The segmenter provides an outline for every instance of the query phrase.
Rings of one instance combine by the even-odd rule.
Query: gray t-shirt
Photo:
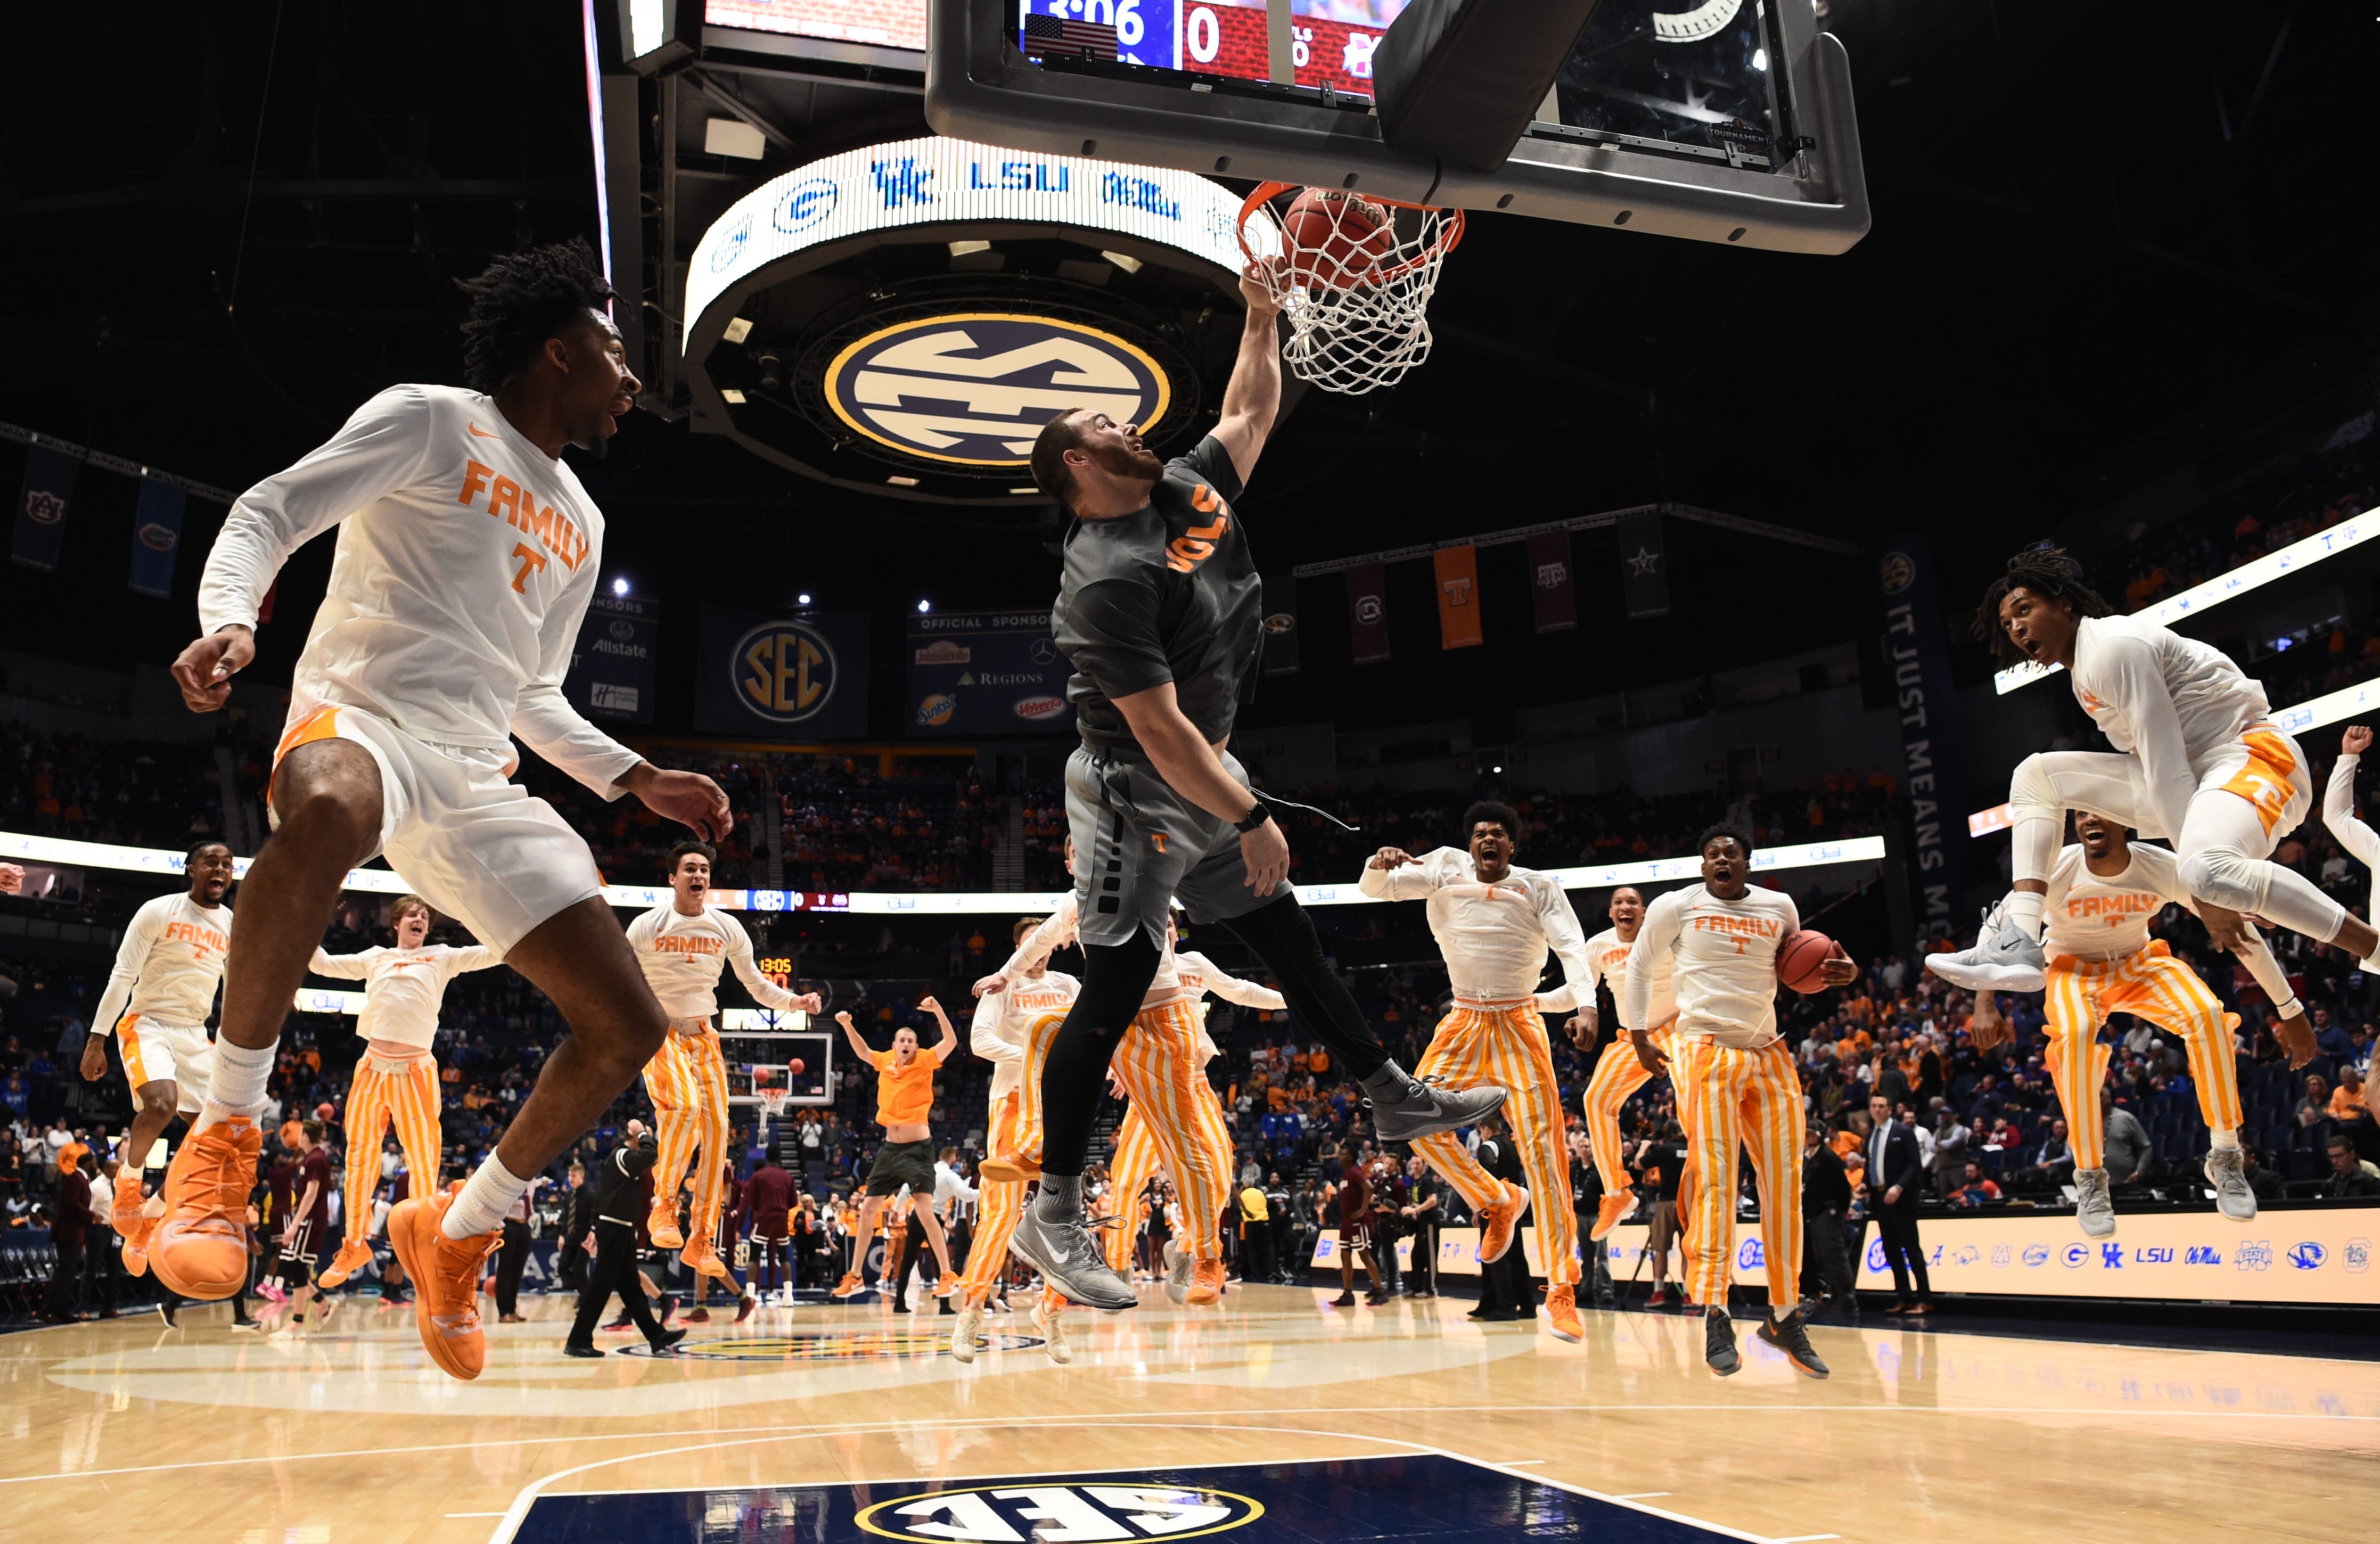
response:
[[[2123,1182],[2138,1173],[2152,1150],[2151,1138],[2138,1119],[2127,1108],[2117,1107],[2110,1109],[2106,1121],[2103,1161],[2112,1182]]]
[[[1051,614],[1056,642],[1076,670],[1067,688],[1084,743],[1097,750],[1133,748],[1134,736],[1111,699],[1172,682],[1180,709],[1210,744],[1229,738],[1239,703],[1251,695],[1261,649],[1262,590],[1239,518],[1227,502],[1240,495],[1241,483],[1227,450],[1210,434],[1188,454],[1170,460],[1144,508],[1120,517],[1075,520],[1067,536],[1061,591]]]

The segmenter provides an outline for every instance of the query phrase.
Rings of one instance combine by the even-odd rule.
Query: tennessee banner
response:
[[[1350,608],[1354,662],[1359,663],[1386,662],[1390,656],[1390,642],[1386,618],[1385,565],[1371,562],[1346,570]]]
[[[1535,611],[1535,632],[1541,634],[1573,629],[1576,625],[1576,606],[1570,532],[1563,529],[1537,533],[1528,538],[1528,556]]]
[[[1484,641],[1479,601],[1475,545],[1466,544],[1438,549],[1434,553],[1442,649],[1451,650],[1481,645]]]
[[[55,572],[59,561],[65,523],[83,457],[37,442],[29,448],[13,530],[11,556],[15,564],[44,572]]]
[[[136,593],[161,599],[171,597],[187,498],[184,489],[145,476],[141,481],[133,521],[133,537],[128,581],[129,589]]]

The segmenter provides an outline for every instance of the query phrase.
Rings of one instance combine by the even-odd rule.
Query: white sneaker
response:
[[[2073,1176],[2078,1194],[2076,1221],[2086,1236],[2096,1238],[2111,1237],[2117,1232],[2117,1221],[2113,1209],[2107,1171],[2102,1167],[2095,1169],[2076,1169]]]
[[[1033,1326],[1043,1338],[1045,1351],[1053,1362],[1062,1366],[1070,1363],[1073,1358],[1073,1351],[1066,1338],[1061,1315],[1050,1314],[1040,1306],[1037,1305],[1030,1316]]]
[[[967,1306],[958,1309],[951,1335],[951,1352],[955,1360],[968,1365],[974,1361],[983,1342],[982,1330],[985,1314],[980,1307]]]
[[[1196,1261],[1170,1238],[1164,1250],[1166,1268],[1164,1281],[1166,1295],[1176,1307],[1187,1306],[1187,1298]]]
[[[2252,1222],[2258,1213],[2256,1198],[2245,1177],[2242,1149],[2236,1148],[2211,1149],[2204,1165],[2204,1173],[2216,1189],[2219,1211],[2227,1218],[2236,1222]]]
[[[2046,961],[2042,946],[2006,918],[2004,905],[1986,913],[1975,944],[1963,952],[1928,954],[1925,962],[1927,968],[1953,984],[1971,991],[2039,991],[2046,988]]]

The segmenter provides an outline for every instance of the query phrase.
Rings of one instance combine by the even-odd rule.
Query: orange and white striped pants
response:
[[[722,1201],[729,1109],[725,1067],[718,1036],[706,1019],[673,1019],[663,1045],[644,1069],[644,1081],[656,1112],[658,1151],[654,1175],[655,1208],[674,1208],[698,1146],[703,1161],[695,1170],[693,1206],[683,1229],[687,1241],[715,1239]]]
[[[1111,1065],[1172,1181],[1184,1212],[1184,1248],[1197,1260],[1220,1258],[1220,1215],[1231,1196],[1233,1147],[1216,1096],[1203,1071],[1199,1044],[1200,1027],[1193,1002],[1183,998],[1139,1013],[1119,1045]]]
[[[1684,1228],[1685,1287],[1690,1301],[1702,1307],[1725,1305],[1732,1275],[1739,1152],[1749,1154],[1755,1173],[1763,1253],[1772,1308],[1781,1316],[1798,1303],[1798,1271],[1803,1246],[1802,1184],[1803,1118],[1801,1084],[1790,1052],[1781,1039],[1754,1049],[1729,1048],[1702,1036],[1676,1034],[1670,1065],[1689,1156],[1678,1198]]]
[[[356,1064],[344,1114],[347,1158],[345,1190],[344,1239],[350,1244],[364,1240],[372,1213],[372,1196],[380,1179],[379,1156],[386,1132],[393,1125],[406,1158],[410,1194],[428,1197],[438,1186],[442,1163],[441,1089],[435,1060],[427,1054],[407,1061],[383,1058],[367,1052]]]
[[[1531,1000],[1475,1003],[1458,999],[1454,1009],[1439,1023],[1415,1076],[1438,1076],[1456,1088],[1499,1084],[1509,1091],[1500,1113],[1510,1129],[1526,1174],[1542,1263],[1550,1285],[1574,1284],[1581,1279],[1576,1221],[1559,1088],[1542,1020]],[[1502,1198],[1502,1185],[1481,1166],[1453,1133],[1442,1133],[1416,1139],[1412,1145],[1464,1198],[1475,1212]]]
[[[2093,1170],[2104,1165],[2104,1121],[2099,1096],[2112,1049],[2097,1037],[2109,1014],[2123,1012],[2142,1017],[2182,1039],[2205,1124],[2213,1130],[2236,1130],[2242,1121],[2236,1062],[2238,1016],[2229,1014],[2186,962],[2174,958],[2161,939],[2141,951],[2114,962],[2084,962],[2061,954],[2047,966],[2045,1003],[2047,1041],[2045,1057],[2070,1126],[2075,1167]]]
[[[1130,1106],[1115,1132],[1109,1165],[1108,1218],[1110,1224],[1104,1231],[1101,1244],[1111,1269],[1130,1281],[1135,1244],[1147,1216],[1145,1188],[1162,1165],[1157,1146],[1136,1101]]]
[[[1021,1084],[992,1105],[987,1127],[987,1154],[1038,1153],[1042,1141],[1038,1089],[1041,1072],[1062,1015],[1051,1015],[1037,1019],[1028,1028]],[[981,1307],[996,1289],[1008,1259],[1009,1244],[1025,1205],[1026,1182],[999,1183],[987,1180],[980,1185],[977,1222],[961,1283],[966,1306]]]
[[[1635,1054],[1631,1039],[1624,1029],[1599,1055],[1583,1097],[1583,1110],[1593,1157],[1607,1195],[1616,1195],[1629,1188],[1633,1182],[1626,1168],[1619,1115],[1626,1101],[1654,1076],[1645,1070]],[[1667,1056],[1676,1053],[1670,1029],[1671,1020],[1651,1033],[1651,1042]]]

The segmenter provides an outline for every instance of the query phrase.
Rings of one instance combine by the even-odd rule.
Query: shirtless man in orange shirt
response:
[[[863,1292],[861,1267],[883,1202],[908,1185],[909,1204],[934,1251],[941,1273],[935,1295],[947,1298],[957,1285],[943,1232],[933,1210],[934,1162],[929,1117],[934,1101],[933,1073],[957,1046],[956,1031],[935,998],[928,995],[918,1004],[940,1022],[942,1039],[931,1051],[920,1051],[916,1033],[905,1027],[895,1030],[891,1052],[876,1052],[858,1033],[847,1011],[835,1015],[856,1055],[879,1072],[877,1121],[885,1132],[871,1168],[855,1235],[861,1253],[831,1295],[841,1301]]]

